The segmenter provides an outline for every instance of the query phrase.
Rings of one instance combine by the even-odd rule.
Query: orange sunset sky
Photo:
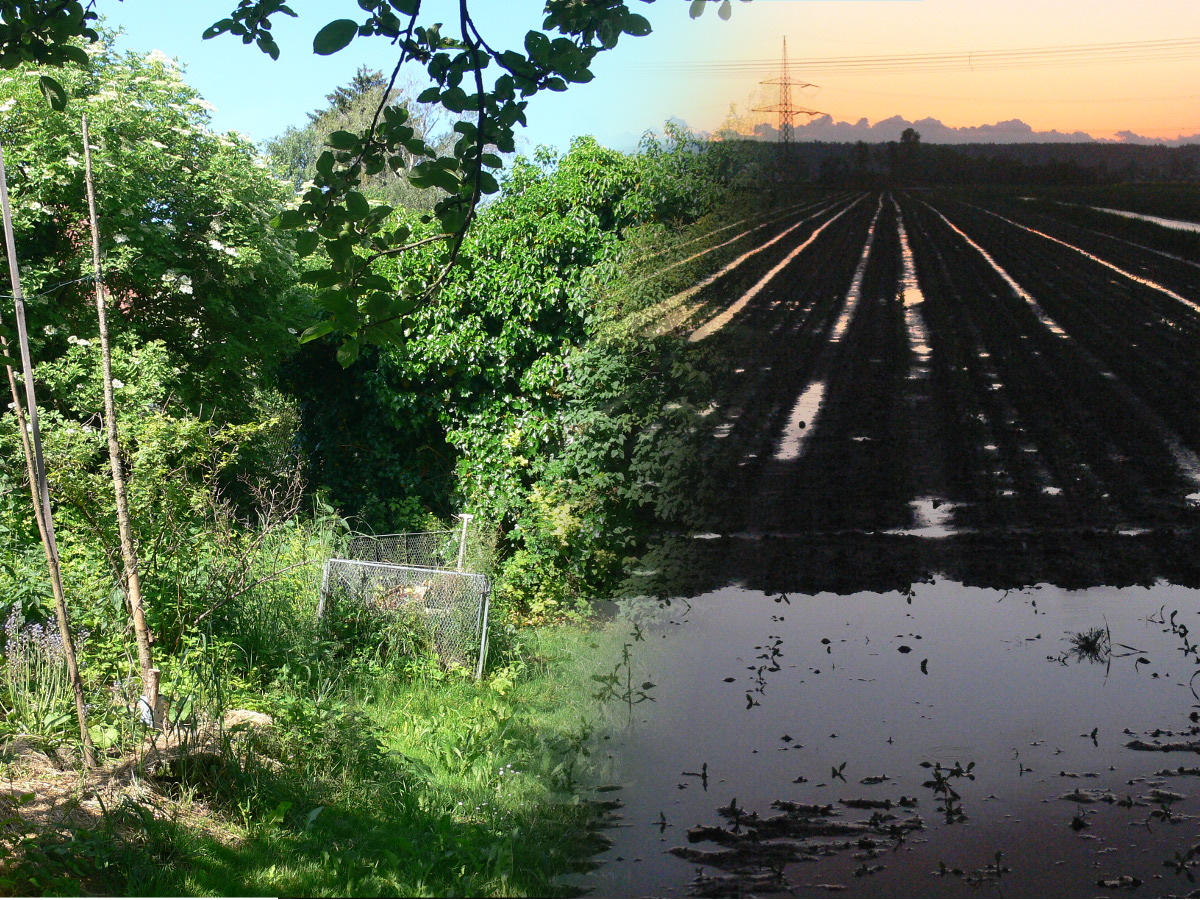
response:
[[[684,0],[661,0],[649,7],[632,4],[651,19],[656,33],[627,43],[597,65],[597,80],[570,100],[588,105],[588,117],[599,122],[636,109],[648,128],[674,114],[696,129],[718,130],[734,102],[742,114],[754,106],[777,102],[777,88],[760,88],[758,81],[772,75],[783,35],[787,36],[793,76],[820,86],[793,92],[794,103],[829,113],[836,121],[880,120],[897,114],[913,121],[931,116],[957,128],[1020,119],[1038,131],[1082,132],[1110,140],[1123,130],[1159,140],[1200,134],[1200,3],[1195,0],[770,0],[734,1],[730,21],[720,21],[714,3],[697,22],[687,18]],[[892,56],[982,53],[970,61],[888,62]],[[988,53],[1031,49],[1040,52],[998,64]],[[850,58],[835,67],[830,58]]]
[[[897,114],[911,120],[932,117],[958,127],[1020,118],[1036,130],[1083,131],[1101,138],[1126,130],[1155,139],[1200,134],[1200,3],[1195,0],[772,0],[755,0],[734,5],[732,19],[721,23],[711,8],[679,58],[712,61],[778,56],[778,35],[787,35],[793,75],[821,86],[796,92],[793,101],[831,114],[836,120],[880,119]],[[760,74],[692,67],[665,77],[693,82],[681,98],[687,110],[681,116],[701,127],[712,128],[723,118],[729,101],[749,108]],[[865,67],[865,58],[1125,44],[1121,49],[1059,52],[969,66],[943,59],[933,72],[929,63],[906,62],[881,71],[863,72],[804,63],[835,57],[860,58],[853,66]],[[1129,48],[1131,42],[1179,41],[1190,38],[1196,43]]]

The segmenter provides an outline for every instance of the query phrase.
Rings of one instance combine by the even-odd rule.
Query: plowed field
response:
[[[1195,583],[1194,536],[1200,517],[1200,259],[1179,256],[1177,234],[1156,246],[1123,238],[1121,217],[1088,212],[1087,227],[1074,223],[1071,208],[1014,201],[965,202],[914,193],[849,196],[809,205],[745,239],[742,261],[699,284],[672,320],[709,359],[718,384],[713,410],[705,417],[707,465],[720,488],[706,524],[723,552],[707,542],[707,586],[734,579],[768,590],[837,589],[847,568],[854,569],[854,588],[875,576],[899,584],[934,568],[958,578],[991,582],[1126,583],[1160,578]],[[676,545],[666,557],[691,558]]]

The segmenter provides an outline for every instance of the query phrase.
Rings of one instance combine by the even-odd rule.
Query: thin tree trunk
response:
[[[63,586],[40,433],[32,368],[12,222],[2,148],[0,148],[0,206],[2,210],[4,237],[13,292],[15,313],[29,422],[28,431],[22,424],[22,436],[34,499],[34,506],[50,575],[57,619],[70,681],[72,686],[81,738],[84,763],[89,769],[95,765],[93,745],[87,724],[86,707]],[[19,398],[16,397],[15,378],[9,366],[10,386],[14,393],[14,407],[21,422]]]
[[[140,583],[137,552],[129,517],[124,465],[121,455],[113,386],[111,350],[108,331],[105,291],[102,271],[89,133],[86,114],[82,120],[86,181],[95,283],[95,297],[102,354],[102,371],[105,427],[114,492],[124,574],[124,584],[133,622],[143,685],[143,695],[155,726],[160,725],[158,697],[160,671],[154,667],[150,634],[146,621]]]

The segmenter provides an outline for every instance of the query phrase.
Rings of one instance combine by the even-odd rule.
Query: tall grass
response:
[[[591,770],[588,656],[596,643],[590,630],[576,626],[525,634],[523,654],[480,683],[436,669],[363,667],[313,684],[295,672],[276,678],[261,698],[276,724],[226,755],[220,767],[172,771],[157,784],[177,805],[161,802],[155,816],[125,816],[113,853],[82,887],[116,893],[193,895],[402,896],[549,896],[575,893],[560,877],[589,867],[588,858],[604,847],[605,806],[587,799],[597,773]],[[169,858],[169,868],[152,863]]]

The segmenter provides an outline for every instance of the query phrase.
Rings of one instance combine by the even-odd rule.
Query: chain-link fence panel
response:
[[[354,535],[349,537],[339,554],[343,558],[411,566],[452,569],[460,571],[482,573],[490,571],[493,548],[487,530],[478,528],[472,515],[464,515],[459,525],[453,529],[434,531],[376,535]]]
[[[430,568],[457,568],[461,533],[457,530],[377,535],[356,535],[348,541],[345,554],[348,559]]]
[[[481,677],[487,650],[489,581],[485,576],[466,572],[362,560],[330,559],[324,567],[318,616],[324,616],[336,605],[343,604],[410,621],[425,629],[431,644],[444,664],[474,669],[476,677]]]

